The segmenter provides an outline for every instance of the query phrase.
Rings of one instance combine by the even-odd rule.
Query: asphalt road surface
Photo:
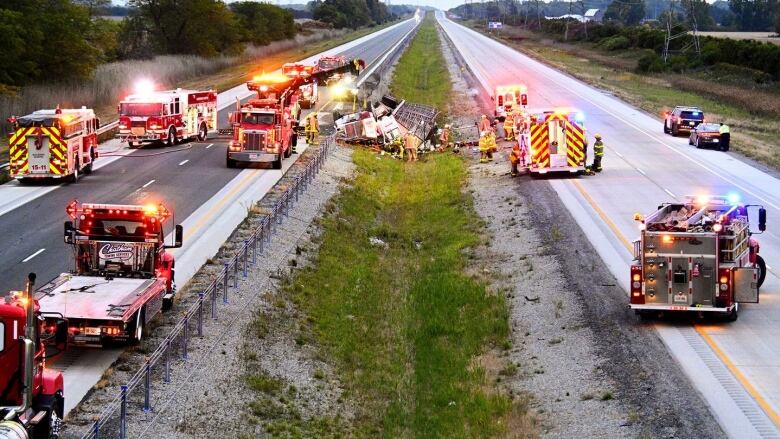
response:
[[[685,195],[738,193],[745,202],[762,204],[768,210],[768,232],[755,236],[761,243],[761,254],[770,268],[761,292],[761,303],[741,306],[739,320],[733,323],[710,321],[658,322],[654,328],[692,382],[702,394],[725,431],[732,437],[777,437],[780,421],[780,352],[780,279],[776,270],[780,268],[780,232],[773,229],[773,219],[780,217],[780,180],[746,163],[734,154],[688,146],[687,137],[676,138],[663,134],[661,118],[646,113],[482,35],[438,15],[439,21],[483,87],[482,92],[491,94],[497,85],[522,83],[528,87],[529,109],[542,110],[565,107],[578,109],[585,114],[590,145],[596,132],[603,135],[606,148],[603,172],[597,176],[574,178],[551,178],[549,182],[620,283],[627,292],[632,254],[631,242],[638,237],[638,226],[633,220],[634,213],[651,213],[659,203],[682,200]]]

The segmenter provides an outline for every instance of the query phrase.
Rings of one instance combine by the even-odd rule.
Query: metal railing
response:
[[[163,383],[170,382],[172,362],[176,356],[185,361],[188,355],[188,342],[194,336],[203,337],[205,321],[218,319],[219,302],[228,305],[230,289],[238,289],[240,279],[247,279],[249,266],[256,264],[258,254],[262,254],[276,228],[289,214],[290,209],[298,200],[301,193],[306,190],[324,164],[334,142],[334,136],[328,136],[320,143],[320,147],[304,166],[303,170],[292,176],[284,176],[275,187],[284,187],[276,199],[265,205],[268,209],[259,224],[234,255],[225,262],[221,271],[202,292],[198,293],[198,298],[186,311],[155,351],[148,356],[144,364],[125,384],[120,386],[118,393],[106,406],[81,439],[116,438],[127,439],[127,420],[131,395],[134,390],[143,392],[137,405],[144,413],[152,412],[152,385],[154,379],[162,379]],[[286,185],[279,185],[286,179]]]

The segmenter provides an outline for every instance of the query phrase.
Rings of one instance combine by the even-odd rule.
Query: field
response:
[[[727,38],[740,40],[744,39],[748,39],[780,45],[780,37],[778,37],[776,33],[766,32],[698,32],[702,36],[708,36],[722,38]]]

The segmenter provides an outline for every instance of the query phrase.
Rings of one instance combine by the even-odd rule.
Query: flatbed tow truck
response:
[[[147,324],[162,310],[171,307],[174,293],[174,256],[165,249],[181,247],[183,230],[179,224],[175,228],[175,243],[169,246],[164,243],[163,223],[172,215],[162,204],[145,206],[81,203],[74,201],[67,206],[67,213],[73,219],[64,223],[64,240],[74,248],[75,270],[62,274],[41,287],[35,295],[44,315],[61,316],[67,323],[69,344],[110,345],[116,342],[136,342],[142,339]]]

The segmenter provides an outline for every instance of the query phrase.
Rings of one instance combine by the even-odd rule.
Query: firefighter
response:
[[[479,144],[480,158],[480,163],[484,163],[488,162],[488,156],[490,153],[490,147],[488,137],[488,131],[482,131],[480,134]]]
[[[311,145],[315,142],[317,137],[319,133],[319,128],[318,121],[317,112],[312,112],[307,116],[305,130],[306,133],[307,143]]]
[[[449,124],[445,124],[444,128],[441,133],[440,136],[440,140],[441,148],[442,150],[448,148],[450,145],[450,126]]]
[[[524,162],[523,154],[520,147],[519,143],[514,143],[509,157],[511,165],[511,176],[514,177],[518,175],[518,164],[523,160]]]
[[[720,135],[720,143],[721,149],[725,151],[729,149],[730,139],[730,127],[726,124],[720,123],[719,131]]]
[[[503,126],[505,134],[505,140],[510,141],[514,140],[514,116],[510,116],[508,115],[504,122]]]
[[[415,145],[415,137],[412,131],[407,131],[404,140],[404,147],[405,151],[408,155],[407,161],[418,161],[417,154],[417,149]]]
[[[593,172],[601,172],[603,168],[602,167],[602,162],[604,154],[604,146],[601,134],[595,134],[595,141],[593,147],[594,160],[593,163]]]

